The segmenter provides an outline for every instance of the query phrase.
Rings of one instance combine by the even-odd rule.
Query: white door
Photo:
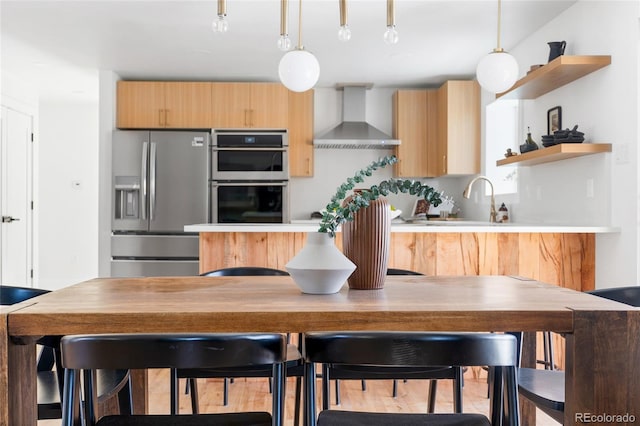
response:
[[[0,284],[9,285],[32,286],[32,210],[31,206],[32,194],[32,117],[23,113],[2,106],[0,125],[0,214],[2,218],[0,225]]]

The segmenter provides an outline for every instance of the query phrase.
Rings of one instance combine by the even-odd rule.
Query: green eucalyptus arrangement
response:
[[[370,202],[390,193],[407,193],[425,199],[430,205],[437,206],[442,203],[441,194],[433,188],[418,181],[394,178],[382,181],[378,185],[374,185],[369,188],[350,193],[357,183],[362,183],[365,177],[371,176],[375,170],[393,164],[398,161],[396,156],[392,155],[378,159],[365,168],[360,170],[352,177],[348,178],[346,182],[340,185],[336,193],[326,207],[320,225],[319,232],[328,233],[331,237],[335,236],[337,228],[343,223],[354,220],[354,214],[360,209],[369,206]],[[351,198],[348,203],[343,203],[348,194]]]

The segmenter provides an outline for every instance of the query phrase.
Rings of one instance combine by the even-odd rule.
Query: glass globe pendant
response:
[[[519,71],[519,67],[515,58],[503,50],[500,46],[501,7],[501,0],[498,0],[498,12],[497,47],[490,53],[481,59],[477,67],[476,74],[478,82],[483,89],[493,93],[501,93],[511,88],[517,80]]]
[[[279,78],[283,85],[293,92],[303,92],[309,90],[317,83],[320,73],[320,68],[319,63],[313,54],[305,50],[301,43],[302,23],[302,0],[299,0],[299,17],[298,40],[298,45],[296,49],[288,52],[281,58],[278,69]]]
[[[518,78],[518,64],[513,56],[501,50],[495,50],[484,57],[479,63],[477,67],[476,74],[477,79],[480,85],[486,90],[493,93],[501,93],[511,88]]]
[[[303,92],[312,88],[318,82],[320,71],[319,63],[313,54],[300,47],[296,49],[288,52],[280,60],[278,72],[282,84],[290,90],[296,92]]]

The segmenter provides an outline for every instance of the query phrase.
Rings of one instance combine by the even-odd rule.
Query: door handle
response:
[[[10,216],[2,216],[2,223],[10,223],[14,221],[18,221],[20,220],[19,218],[15,218]]]

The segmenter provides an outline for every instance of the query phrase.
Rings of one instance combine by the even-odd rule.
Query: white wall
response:
[[[39,182],[39,191],[36,197],[36,209],[40,212],[39,223],[39,267],[36,271],[39,287],[53,290],[98,276],[98,104],[92,101],[81,102],[42,100],[40,104],[39,153],[39,167],[36,178]]]

